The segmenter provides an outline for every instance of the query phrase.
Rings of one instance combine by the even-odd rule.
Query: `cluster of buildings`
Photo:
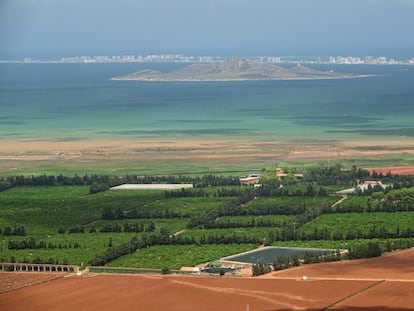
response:
[[[23,60],[9,61],[0,61],[1,62],[36,63],[114,63],[149,62],[187,62],[191,63],[200,62],[221,62],[229,57],[203,56],[186,56],[182,54],[151,54],[149,55],[123,55],[107,56],[103,55],[97,56],[69,56],[54,60],[38,60],[30,58],[24,58]],[[263,63],[278,64],[356,64],[379,65],[414,65],[414,58],[407,60],[397,60],[393,58],[388,58],[384,56],[380,57],[375,57],[371,56],[361,57],[350,56],[346,57],[340,56],[331,56],[327,58],[317,57],[304,59],[293,57],[265,56],[263,57],[248,57],[248,59],[255,60]]]
[[[143,62],[210,62],[219,61],[218,59],[211,56],[185,56],[181,54],[152,54],[150,55],[121,55],[109,56],[105,55],[91,56],[69,56],[54,60],[37,60],[30,58],[24,58],[22,63],[120,63]]]
[[[406,61],[397,60],[393,58],[388,58],[384,56],[380,57],[377,57],[367,56],[363,58],[350,56],[351,57],[347,57],[337,56],[335,57],[331,56],[325,62],[329,64],[356,64],[379,65],[386,65],[409,64],[414,64],[414,58],[411,59]]]
[[[239,178],[240,183],[242,186],[245,185],[258,185],[260,184],[261,174],[248,174],[250,175],[243,176]],[[281,181],[286,178],[289,175],[280,168],[277,168],[275,172],[276,177]],[[303,179],[304,175],[296,173],[292,175],[298,179]]]

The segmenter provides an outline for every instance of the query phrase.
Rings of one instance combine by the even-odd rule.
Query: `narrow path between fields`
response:
[[[187,229],[183,229],[181,230],[176,232],[171,235],[170,237],[179,235],[185,232],[186,230]]]
[[[343,195],[340,200],[337,201],[331,205],[332,208],[340,204],[349,197],[347,195]]]

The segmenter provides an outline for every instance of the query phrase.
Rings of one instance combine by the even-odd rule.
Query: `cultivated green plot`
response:
[[[196,245],[159,245],[137,250],[135,253],[123,256],[109,263],[108,266],[119,267],[129,267],[152,268],[156,268],[161,269],[167,267],[171,269],[179,269],[183,266],[192,266],[230,255],[254,249],[254,244],[230,244],[228,245],[204,245],[200,246]]]
[[[392,213],[374,212],[372,213],[353,213],[331,214],[323,215],[311,222],[299,228],[298,233],[302,240],[331,240],[329,239],[340,240],[345,239],[349,240],[357,238],[382,238],[405,237],[411,237],[414,232],[414,212],[396,212]]]
[[[337,205],[334,209],[334,211],[343,211],[358,212],[362,212],[366,210],[368,205],[368,202],[370,198],[370,196],[348,196],[348,198],[346,199],[341,203]]]
[[[243,228],[221,229],[200,229],[186,230],[182,235],[183,238],[194,238],[197,242],[202,243],[216,244],[215,243],[225,244],[234,243],[232,242],[241,243],[254,243],[258,244],[265,243],[269,236],[279,236],[281,232],[280,228],[274,227],[256,227],[252,228]]]
[[[53,263],[81,265],[86,266],[97,253],[102,253],[111,245],[116,246],[126,242],[135,236],[141,236],[138,234],[114,233],[95,233],[59,234],[55,234],[40,238],[27,237],[19,237],[13,236],[5,239],[5,248],[0,242],[0,261],[7,261],[14,260],[18,262]],[[35,242],[35,247],[20,249],[10,249],[10,243],[26,241],[29,242],[33,238]]]
[[[172,214],[177,214],[183,217],[187,217],[193,215],[191,214],[207,211],[210,209],[219,207],[222,204],[231,200],[231,197],[211,197],[207,198],[203,197],[188,197],[184,198],[166,198],[162,200],[153,201],[145,206],[141,211],[152,212],[160,211],[165,213],[167,211]]]
[[[235,227],[239,224],[239,227],[272,227],[272,226],[276,227],[280,227],[295,222],[296,218],[294,215],[263,215],[261,216],[223,216],[216,220],[215,223],[218,227],[226,228],[224,227]]]
[[[244,206],[244,213],[248,215],[262,215],[266,214],[289,215],[296,215],[301,214],[307,211],[310,211],[318,209],[322,209],[325,205],[329,206],[339,199],[336,197],[304,197],[288,197],[266,198],[259,198]]]
[[[352,249],[354,258],[365,255],[361,250],[369,250],[369,244],[380,251],[409,247],[413,245],[414,230],[413,191],[410,179],[401,179],[396,189],[349,197],[334,206],[341,197],[319,193],[318,187],[307,183],[289,186],[289,195],[278,192],[288,187],[251,187],[229,186],[225,181],[222,186],[207,186],[185,191],[130,190],[118,191],[105,191],[90,195],[89,186],[14,186],[0,193],[0,261],[9,261],[87,265],[103,265],[157,268],[177,268],[211,260],[248,250],[262,244],[280,246],[313,247],[335,249]],[[300,190],[303,195],[291,196],[294,192]]]
[[[134,219],[112,220],[98,220],[84,227],[86,231],[95,229],[98,232],[128,232],[132,233],[137,232],[151,232],[158,231],[162,228],[167,230],[171,234],[185,229],[188,222],[188,218],[146,218],[142,219]]]
[[[95,194],[89,194],[89,188],[85,186],[25,186],[23,187],[16,187],[0,193],[0,226],[11,225],[25,225],[30,234],[34,234],[37,232],[52,233],[61,227],[68,229],[72,226],[81,225],[86,225],[102,218],[103,211],[106,209],[126,211],[134,209],[146,208],[151,202],[156,202],[164,198],[164,191],[111,191]]]
[[[100,218],[101,213],[101,209],[95,197],[89,194],[88,187],[80,186],[65,186],[61,187],[47,186],[38,187],[28,186],[23,187],[16,187],[0,193],[0,224],[5,225],[24,225],[29,234],[54,233],[61,226],[71,226],[86,223],[94,220]]]
[[[391,251],[397,249],[403,249],[408,248],[414,246],[414,238],[394,238],[380,239],[377,238],[373,239],[364,239],[342,240],[325,240],[293,241],[295,240],[287,241],[280,241],[272,243],[272,246],[287,247],[299,247],[310,248],[331,249],[346,250],[354,247],[360,245],[365,245],[371,242],[378,243],[381,247],[383,251]]]

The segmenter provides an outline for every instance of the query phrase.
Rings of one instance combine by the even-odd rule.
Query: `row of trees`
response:
[[[103,233],[114,232],[136,233],[145,232],[155,232],[156,228],[155,224],[151,222],[150,224],[146,226],[142,223],[137,223],[131,224],[127,222],[125,222],[122,227],[120,224],[112,224],[110,223],[105,225],[101,227],[99,231]]]
[[[322,213],[326,214],[341,213],[356,213],[387,212],[393,212],[414,211],[414,204],[412,203],[412,199],[406,200],[404,199],[400,201],[388,202],[386,200],[376,201],[368,201],[366,205],[352,204],[341,204],[334,207],[334,208],[328,205],[323,206]]]
[[[349,247],[348,251],[348,255],[349,259],[358,259],[363,258],[378,257],[382,255],[383,251],[379,243],[375,242],[369,242],[367,243],[356,245]]]
[[[242,228],[263,227],[281,227],[286,226],[291,222],[285,222],[281,223],[276,221],[260,219],[256,221],[253,217],[252,219],[246,222],[240,221],[216,221],[212,223],[205,224],[203,228],[210,229],[214,229],[212,228],[219,229]]]
[[[301,265],[301,261],[303,264],[311,264],[315,263],[328,262],[337,261],[341,260],[341,254],[339,250],[332,252],[334,251],[320,253],[306,252],[304,253],[303,260],[300,260],[297,255],[287,256],[278,256],[273,259],[272,266],[275,271],[282,270]]]
[[[60,261],[58,259],[51,257],[47,258],[47,259],[37,256],[28,260],[25,256],[22,260],[18,261],[21,263],[46,264],[59,264],[68,265],[69,263],[67,258],[64,259]],[[18,262],[14,256],[12,256],[8,259],[3,257],[0,258],[0,262],[8,262],[13,263]],[[13,271],[13,266],[11,266],[8,271]]]
[[[71,243],[62,245],[63,244],[58,244],[50,242],[46,243],[45,241],[41,240],[37,241],[34,237],[29,238],[31,239],[18,240],[20,241],[9,240],[7,245],[8,249],[16,249],[14,250],[23,249],[58,249],[75,248],[79,248],[80,244],[79,243],[75,243],[72,245]]]
[[[369,171],[354,166],[349,170],[344,170],[340,164],[330,166],[323,166],[323,165],[315,167],[307,168],[304,174],[304,182],[315,183],[319,185],[354,185],[358,183],[358,181],[368,178],[370,176]]]
[[[80,176],[76,175],[72,176],[65,176],[61,174],[56,176],[43,174],[43,175],[34,176],[36,175],[27,176],[23,175],[15,176],[0,177],[0,191],[2,191],[15,186],[25,186],[29,185],[34,186],[38,186],[69,185],[86,185],[90,186],[90,192],[95,193],[106,190],[110,187],[126,183],[142,183],[146,184],[157,183],[170,183],[174,184],[187,183],[193,183],[195,187],[226,186],[235,186],[240,184],[238,178],[234,176],[222,176],[209,174],[202,176],[178,175],[141,176],[139,175],[127,175],[122,177],[105,175],[96,175],[96,174]]]
[[[269,265],[265,263],[259,262],[260,263],[253,264],[252,267],[252,275],[254,276],[258,276],[266,274],[272,271],[270,265]]]
[[[72,176],[65,176],[61,174],[57,176],[44,174],[37,176],[33,175],[29,176],[22,175],[18,176],[0,177],[0,185],[9,187],[18,186],[42,186],[49,185],[47,186],[60,185],[90,185],[95,182],[102,182],[110,184],[119,184],[120,182],[118,177],[114,176],[107,176],[105,175],[99,176],[95,174],[89,175],[80,176],[76,175]]]
[[[135,219],[139,219],[162,218],[168,219],[175,218],[180,218],[184,216],[180,213],[168,210],[168,208],[164,210],[159,209],[143,211],[138,210],[138,208],[133,208],[132,210],[124,211],[119,207],[114,208],[106,207],[102,213],[102,219],[107,220],[112,220]]]
[[[3,236],[24,236],[27,234],[25,226],[21,225],[22,226],[16,226],[12,227],[10,226],[6,226],[3,231]],[[1,235],[2,231],[0,228],[0,233]]]
[[[295,239],[304,241],[309,240],[332,240],[339,241],[343,240],[366,239],[371,239],[378,238],[382,239],[395,238],[414,238],[414,229],[410,228],[400,229],[398,225],[394,230],[390,230],[385,226],[371,226],[368,231],[350,229],[346,231],[337,231],[336,229],[332,230],[326,227],[322,228],[316,228],[311,232],[298,232]]]
[[[300,187],[279,187],[279,185],[269,184],[263,184],[259,187],[225,188],[220,189],[213,192],[206,192],[203,188],[187,189],[182,189],[179,191],[174,190],[170,191],[165,191],[165,198],[178,197],[211,197],[209,196],[218,197],[239,197],[243,196],[247,193],[254,196],[263,197],[276,197],[289,196],[306,197],[327,196],[328,192],[326,188],[308,183]]]

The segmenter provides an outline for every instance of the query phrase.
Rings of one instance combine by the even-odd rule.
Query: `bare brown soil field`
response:
[[[399,175],[414,175],[414,166],[405,166],[401,167],[386,167],[372,168],[368,168],[371,174],[375,169],[376,174],[377,173],[381,173],[385,175],[386,174],[389,172],[390,172],[394,175],[398,174]]]
[[[375,310],[414,310],[414,282],[402,282],[386,281],[368,290],[350,298],[338,304],[331,309],[334,310],[365,310],[370,307],[375,306]]]
[[[413,310],[414,302],[414,248],[389,254],[378,258],[304,266],[271,274],[266,276],[255,278],[185,276],[163,276],[115,275],[103,274],[78,277],[74,276],[20,289],[16,291],[0,294],[0,310],[10,311],[25,310],[134,310],[246,310],[248,305],[249,310],[364,310],[368,311],[381,310]],[[305,274],[307,279],[303,280]]]
[[[316,278],[353,279],[401,280],[414,281],[414,248],[406,250],[390,253],[380,257],[366,259],[307,265],[282,271],[274,272],[264,277],[288,277],[299,278],[306,275],[309,279]]]
[[[316,281],[283,280],[241,278],[156,276],[110,275],[98,275],[93,277],[75,277],[67,278],[5,294],[0,295],[0,309],[5,311],[20,310],[152,310],[218,310],[246,310],[248,304],[251,310],[318,310],[330,305],[344,297],[361,290],[371,285],[373,281],[348,281],[345,287],[343,281],[324,280]]]
[[[25,287],[30,286],[37,284],[42,283],[60,278],[64,276],[63,274],[53,273],[54,274],[45,273],[31,272],[33,273],[27,272],[22,273],[14,272],[13,273],[7,272],[0,272],[0,293],[18,289]]]

